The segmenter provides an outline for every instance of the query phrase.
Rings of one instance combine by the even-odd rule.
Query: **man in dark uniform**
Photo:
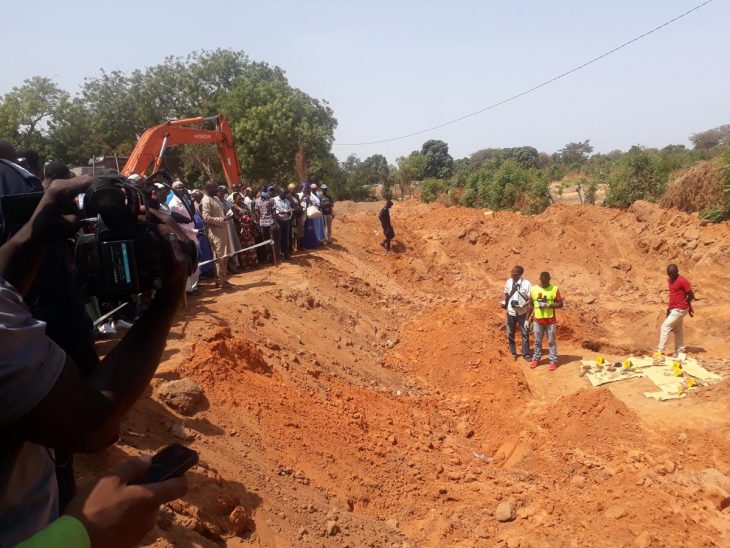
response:
[[[392,253],[391,244],[391,240],[396,236],[390,220],[390,209],[394,203],[389,199],[381,210],[378,216],[382,226],[385,239],[380,245],[385,248],[388,253]]]

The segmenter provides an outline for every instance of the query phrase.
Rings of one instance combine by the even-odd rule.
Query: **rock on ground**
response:
[[[194,414],[196,406],[202,398],[202,391],[198,385],[192,380],[184,377],[183,379],[175,380],[164,383],[158,389],[157,394],[160,400],[173,409],[184,415],[190,415]]]
[[[511,503],[507,502],[501,502],[497,507],[495,513],[495,517],[498,521],[503,522],[508,522],[512,521],[516,518],[516,514],[514,508]]]

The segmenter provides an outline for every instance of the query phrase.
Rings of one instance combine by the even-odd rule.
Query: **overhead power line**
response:
[[[358,146],[385,143],[399,140],[429,132],[450,125],[493,109],[524,96],[580,70],[607,57],[612,54],[660,30],[709,4],[715,0],[706,0],[706,1],[690,9],[652,29],[621,44],[606,52],[556,76],[512,96],[473,112],[440,124],[424,129],[403,135],[384,139],[370,141],[349,143],[333,143],[337,146]]]

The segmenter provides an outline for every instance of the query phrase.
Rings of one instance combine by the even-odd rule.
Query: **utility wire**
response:
[[[421,130],[395,137],[372,141],[349,143],[334,143],[335,146],[357,146],[377,144],[395,141],[436,130],[488,111],[515,100],[565,77],[603,59],[616,52],[662,29],[709,4],[715,0],[708,0],[696,6],[652,29],[584,63],[524,91],[505,99],[476,111],[443,123]]]

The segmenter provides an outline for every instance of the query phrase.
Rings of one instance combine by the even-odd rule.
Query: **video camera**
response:
[[[158,201],[151,199],[147,188],[140,188],[130,183],[120,174],[97,176],[98,181],[94,182],[84,195],[82,208],[83,228],[75,243],[74,262],[79,275],[79,280],[88,294],[95,296],[102,302],[124,300],[133,294],[161,288],[164,282],[163,251],[164,244],[149,210],[161,208]],[[0,217],[3,221],[2,240],[6,241],[30,219],[44,193],[32,193],[0,196]],[[182,241],[181,246],[192,266],[198,263],[197,245],[190,241]]]
[[[101,300],[118,300],[140,292],[161,288],[163,284],[163,243],[149,212],[150,208],[158,208],[159,204],[151,204],[146,192],[117,175],[101,175],[98,182],[93,183],[84,196],[82,209],[85,221],[94,223],[94,232],[80,235],[76,242],[75,261],[81,280],[89,294],[97,296]],[[198,258],[196,244],[182,241],[183,249],[193,265],[197,263]]]

